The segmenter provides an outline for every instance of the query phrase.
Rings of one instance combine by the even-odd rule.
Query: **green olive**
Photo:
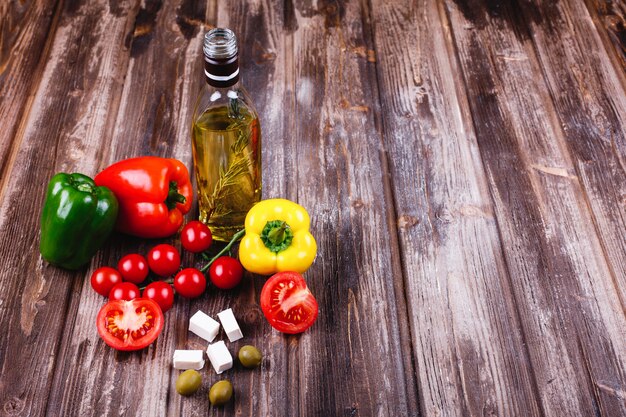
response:
[[[240,362],[244,367],[249,368],[254,368],[260,365],[262,359],[262,355],[260,351],[255,347],[250,345],[246,345],[241,347],[239,351],[238,356]]]
[[[193,394],[200,388],[202,381],[201,375],[195,370],[191,369],[187,370],[179,375],[176,382],[176,391],[181,395],[188,396]]]
[[[209,399],[211,404],[215,406],[222,405],[226,403],[231,399],[233,392],[233,388],[231,383],[227,380],[221,380],[212,385],[209,392]]]

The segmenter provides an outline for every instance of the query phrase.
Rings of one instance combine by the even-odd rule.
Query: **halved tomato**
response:
[[[291,334],[301,333],[310,327],[315,321],[318,315],[318,303],[308,288],[302,275],[296,272],[281,272],[272,276],[264,285],[261,294],[261,308],[270,325],[280,332]]]
[[[99,334],[106,344],[115,349],[125,351],[139,350],[151,344],[158,336],[162,330],[164,323],[163,314],[158,304],[150,299],[137,298],[129,301],[121,300],[114,300],[110,301],[102,307],[98,314],[96,323]]]

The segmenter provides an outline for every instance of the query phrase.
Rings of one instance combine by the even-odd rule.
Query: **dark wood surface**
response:
[[[228,1],[5,0],[0,3],[0,253],[0,416],[200,416],[626,416],[626,14],[626,4],[619,0],[503,1],[473,0]],[[59,170],[93,175],[116,160],[143,154],[176,157],[192,167],[189,126],[193,104],[203,82],[201,45],[204,32],[214,26],[230,26],[239,35],[243,80],[260,114],[263,137],[264,198],[283,197],[299,202],[309,210],[320,254],[305,278],[321,306],[317,323],[300,337],[280,334],[267,325],[258,303],[264,278],[247,274],[238,289],[224,292],[211,289],[196,301],[177,299],[158,341],[141,352],[121,353],[108,348],[96,334],[95,317],[104,300],[89,287],[90,272],[132,251],[146,253],[156,242],[115,235],[84,269],[73,273],[47,265],[39,256],[39,219],[47,180]],[[235,400],[224,408],[210,408],[206,393],[218,377],[207,364],[201,392],[188,399],[176,395],[171,357],[176,348],[205,348],[203,341],[187,332],[189,316],[199,309],[214,315],[227,306],[234,308],[246,338],[229,346],[232,352],[246,342],[258,346],[266,356],[260,370],[235,369],[226,374],[235,387]],[[201,264],[201,259],[184,254],[185,265]],[[157,241],[180,244],[176,237]]]

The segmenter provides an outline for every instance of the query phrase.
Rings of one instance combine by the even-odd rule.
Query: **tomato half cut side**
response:
[[[261,293],[261,308],[266,318],[272,327],[281,332],[289,334],[297,334],[305,331],[314,323],[318,315],[318,304],[315,298],[308,288],[303,277],[298,272],[281,272],[272,276],[265,284]]]
[[[100,336],[106,344],[115,349],[125,351],[130,351],[142,349],[154,342],[162,330],[164,323],[163,314],[158,304],[152,300],[141,298],[137,298],[129,301],[121,300],[111,300],[101,308],[96,319],[97,329]]]

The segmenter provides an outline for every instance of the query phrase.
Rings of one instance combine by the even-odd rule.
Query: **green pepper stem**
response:
[[[94,190],[92,185],[88,183],[81,183],[76,186],[76,190],[87,193],[92,193]]]
[[[273,228],[268,234],[268,238],[271,242],[272,244],[276,245],[280,245],[285,239],[285,231],[287,227],[288,227],[286,222],[282,220],[279,227]]]
[[[169,184],[168,196],[165,202],[169,210],[173,210],[176,206],[177,202],[178,203],[184,204],[186,201],[186,197],[179,193],[178,190],[177,182],[171,181]]]
[[[236,242],[242,238],[245,232],[245,229],[234,234],[230,242],[216,255],[204,266],[199,270],[204,273],[205,271],[209,269],[213,262],[220,257],[230,250],[230,249],[234,244]]]
[[[285,221],[279,220],[272,220],[267,222],[260,235],[263,244],[271,251],[275,253],[281,252],[289,247],[293,239],[293,232],[290,227]]]

